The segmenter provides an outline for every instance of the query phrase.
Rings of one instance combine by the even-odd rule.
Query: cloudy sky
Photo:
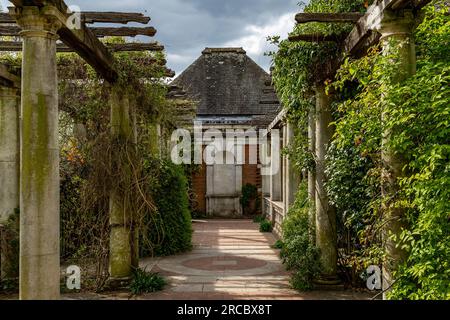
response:
[[[141,0],[66,0],[66,4],[79,6],[82,11],[108,11],[141,12],[152,17],[151,25],[155,27],[158,31],[155,39],[165,45],[168,57],[168,65],[178,74],[197,58],[205,47],[218,47],[233,46],[243,47],[255,61],[267,70],[270,64],[270,60],[264,56],[264,52],[273,49],[266,42],[266,36],[277,35],[285,36],[293,28],[295,14],[299,9],[297,4],[300,0]],[[2,8],[12,5],[7,0],[1,0]]]

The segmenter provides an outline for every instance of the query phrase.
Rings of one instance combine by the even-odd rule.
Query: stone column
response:
[[[287,156],[286,161],[286,187],[285,191],[286,197],[285,195],[286,202],[285,204],[286,208],[286,212],[288,212],[290,207],[294,204],[296,196],[300,182],[300,174],[297,172],[293,162]],[[286,143],[289,147],[294,141],[295,136],[293,124],[288,122],[286,126]]]
[[[282,166],[281,159],[281,141],[280,132],[272,130],[271,135],[271,178],[270,182],[271,200],[277,202],[282,201],[282,171],[281,164]]]
[[[330,96],[326,95],[324,84],[318,84],[316,87],[316,244],[321,252],[320,256],[322,265],[322,280],[333,281],[336,279],[337,269],[337,246],[336,215],[335,210],[330,206],[329,201],[325,187],[326,180],[325,167],[325,159],[328,147],[331,141],[333,132],[331,125],[332,121],[332,115],[330,107],[331,101]]]
[[[308,174],[308,192],[310,208],[309,213],[310,222],[311,230],[310,229],[311,237],[311,242],[314,243],[316,242],[315,235],[316,213],[316,177],[316,171],[315,167],[309,169]],[[315,155],[316,145],[316,123],[315,106],[312,106],[308,117],[308,128],[309,150],[310,152]]]
[[[384,169],[382,176],[383,212],[384,218],[386,222],[383,232],[383,241],[385,246],[386,256],[386,260],[383,266],[383,291],[387,293],[393,283],[393,273],[398,267],[407,257],[407,252],[398,247],[398,243],[393,238],[393,236],[399,236],[406,227],[405,215],[405,208],[394,206],[399,189],[398,181],[403,175],[403,169],[405,162],[401,154],[397,154],[389,148],[389,144],[392,134],[389,130],[385,130],[383,134],[382,145],[382,160]],[[405,80],[415,74],[416,70],[416,55],[413,34],[414,18],[412,12],[408,11],[396,12],[391,12],[387,11],[385,15],[380,27],[379,31],[382,35],[381,41],[385,55],[390,56],[396,60],[394,64],[397,68],[391,78],[394,84]],[[387,115],[383,111],[382,120],[385,123]]]
[[[109,288],[121,287],[129,281],[132,273],[132,255],[130,213],[124,202],[123,196],[116,190],[112,190],[110,198],[110,245],[109,268],[110,277],[109,282]],[[127,95],[122,92],[117,86],[113,86],[111,90],[110,100],[111,112],[111,133],[113,138],[122,141],[132,140],[133,131],[130,119],[129,106],[129,101]]]
[[[132,254],[131,261],[132,268],[137,269],[139,266],[139,260],[140,256],[139,247],[139,240],[140,236],[139,229],[135,221],[132,221],[131,236],[131,250]],[[129,108],[131,116],[132,136],[132,141],[134,145],[136,152],[139,152],[138,147],[138,140],[139,142],[138,133],[138,121],[137,106],[137,102],[134,96],[129,96]]]
[[[23,7],[23,9],[11,9],[22,29],[21,36],[23,41],[21,120],[21,189],[20,206],[21,210],[20,227],[20,299],[46,300],[59,299],[60,295],[60,229],[60,214],[58,116],[58,96],[56,54],[57,31],[60,27],[62,22],[57,16],[57,12],[51,8]]]
[[[19,136],[19,105],[20,101],[18,89],[5,87],[0,87],[0,183],[1,187],[0,192],[0,224],[5,224],[9,218],[19,206],[20,197],[19,192],[20,143]]]
[[[19,126],[19,106],[20,102],[19,89],[6,87],[0,87],[0,187],[0,226],[7,223],[9,218],[20,208],[20,187],[19,183],[20,151]],[[18,270],[11,270],[10,261],[15,258],[9,255],[20,254],[17,252],[11,252],[8,250],[9,244],[5,241],[0,241],[0,278],[16,278],[18,275]],[[7,236],[3,233],[3,240]],[[2,232],[6,233],[7,229]]]

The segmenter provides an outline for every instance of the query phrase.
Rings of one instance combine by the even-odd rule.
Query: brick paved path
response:
[[[272,248],[276,240],[272,234],[260,233],[257,224],[246,220],[209,220],[195,223],[193,241],[194,247],[191,253],[171,257],[152,259],[144,259],[140,265],[148,271],[158,272],[166,277],[170,283],[167,289],[159,293],[142,296],[141,299],[212,299],[216,300],[231,299],[267,299],[271,300],[282,299],[364,299],[371,298],[366,294],[356,293],[351,291],[337,292],[315,292],[300,294],[289,287],[289,275],[285,270],[279,258],[279,251]]]

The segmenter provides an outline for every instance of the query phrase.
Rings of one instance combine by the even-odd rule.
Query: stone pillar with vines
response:
[[[109,210],[110,216],[110,237],[109,260],[109,273],[110,277],[109,282],[109,287],[119,287],[126,283],[130,280],[132,272],[132,252],[133,250],[131,240],[132,219],[128,201],[125,196],[126,192],[121,185],[121,181],[117,181],[117,185],[112,185],[110,197],[110,206]],[[118,154],[117,160],[113,162],[116,166],[122,166],[120,153],[122,152],[122,146],[133,140],[133,129],[131,121],[129,100],[127,91],[122,89],[117,85],[111,87],[110,97],[111,117],[111,131],[113,146],[118,150],[112,150],[113,157]]]
[[[392,135],[391,130],[387,128],[386,124],[389,120],[385,110],[382,115],[382,120],[385,127],[382,140],[382,154],[383,172],[382,177],[383,209],[383,219],[385,220],[383,232],[383,241],[386,255],[385,262],[383,266],[383,290],[385,294],[390,291],[394,278],[393,274],[400,264],[405,261],[407,255],[406,251],[402,248],[399,238],[403,230],[407,227],[405,219],[405,209],[399,202],[399,180],[404,174],[403,170],[406,163],[401,154],[395,153],[390,143]],[[381,41],[384,55],[386,56],[389,64],[389,68],[387,68],[389,83],[386,85],[393,85],[403,81],[415,74],[416,70],[416,56],[415,45],[413,35],[415,20],[412,12],[408,10],[397,12],[386,12],[380,26],[379,31],[382,35]]]
[[[333,207],[330,205],[325,186],[327,179],[325,171],[326,167],[325,161],[328,148],[332,138],[333,130],[331,126],[332,120],[331,101],[331,97],[326,91],[325,85],[319,82],[316,86],[316,112],[315,116],[316,122],[316,197],[316,244],[320,251],[320,260],[322,267],[322,273],[321,277],[318,281],[322,284],[337,284],[337,246],[336,213]]]

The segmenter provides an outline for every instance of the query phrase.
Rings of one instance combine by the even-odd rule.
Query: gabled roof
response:
[[[201,116],[267,116],[276,115],[279,108],[279,102],[271,84],[270,75],[266,72],[249,57],[243,48],[206,48],[200,57],[181,74],[172,84],[183,87],[190,97],[199,102],[197,114]]]

